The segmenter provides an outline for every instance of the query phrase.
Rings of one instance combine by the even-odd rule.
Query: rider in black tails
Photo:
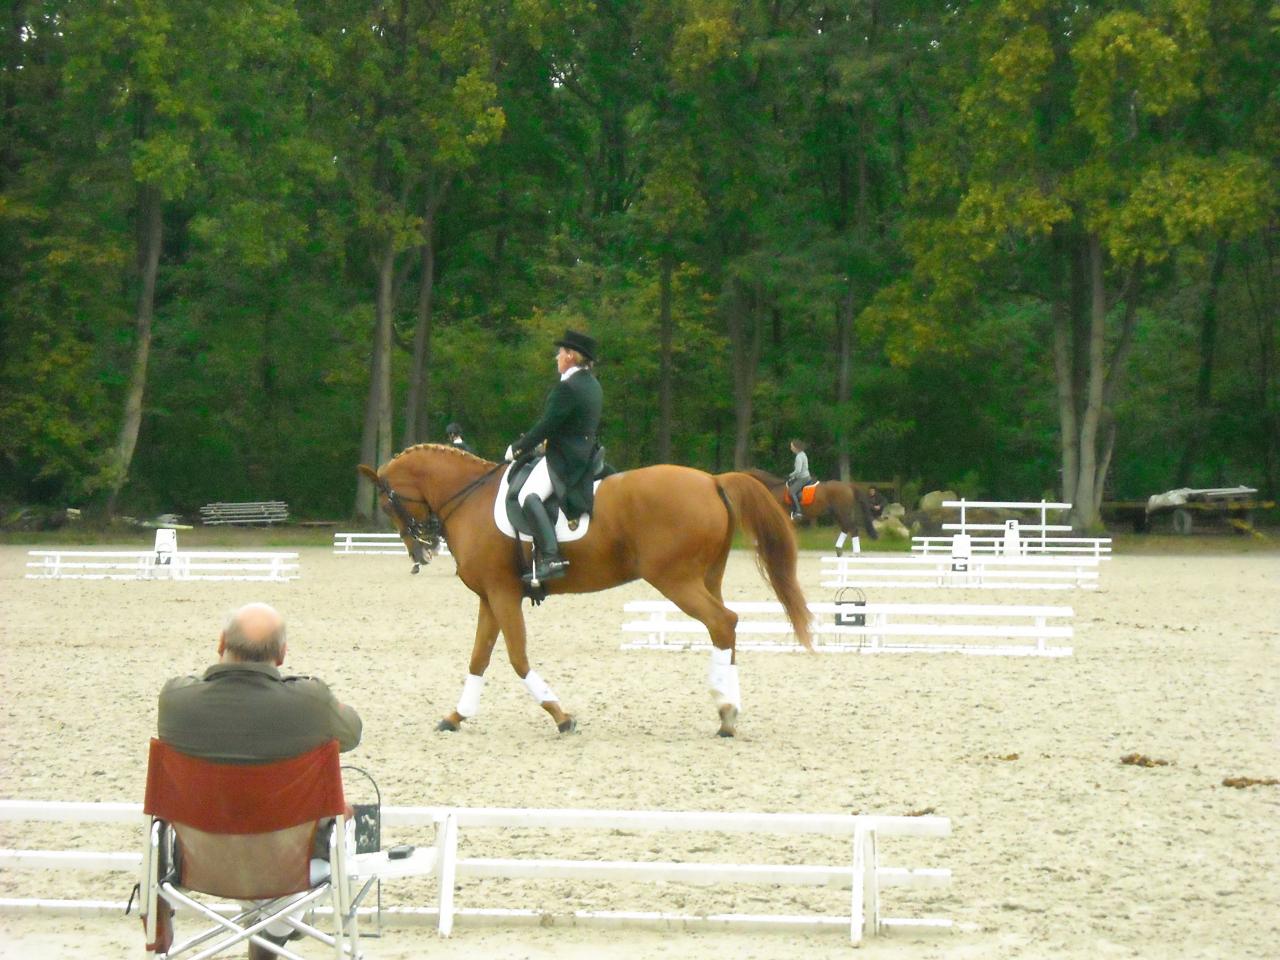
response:
[[[474,454],[475,452],[465,440],[463,436],[463,430],[460,424],[456,422],[452,422],[446,426],[446,434],[450,445],[466,452]]]
[[[507,449],[507,460],[528,456],[541,442],[546,441],[546,456],[532,471],[517,497],[532,530],[537,551],[533,578],[539,582],[563,577],[569,564],[560,555],[554,528],[543,501],[555,491],[559,496],[561,507],[571,520],[591,511],[593,500],[593,464],[603,403],[602,389],[592,371],[598,350],[595,339],[586,334],[568,329],[557,343],[556,359],[560,380],[548,395],[541,418]]]

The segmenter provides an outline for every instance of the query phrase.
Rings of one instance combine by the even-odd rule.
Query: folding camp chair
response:
[[[360,958],[357,919],[359,905],[373,881],[356,890],[346,843],[348,815],[343,794],[337,741],[330,742],[306,754],[281,761],[251,765],[217,763],[185,755],[156,739],[151,740],[144,813],[150,817],[143,856],[141,894],[147,949],[163,960],[190,955],[188,960],[201,960],[250,941],[287,960],[303,960],[295,953],[261,936],[272,923],[327,943],[338,957]],[[169,917],[181,906],[215,925],[175,945]],[[331,901],[335,932],[331,936],[300,918],[326,897]],[[319,828],[327,829],[328,871],[312,878],[313,845]],[[240,902],[231,905],[206,902],[197,895]]]

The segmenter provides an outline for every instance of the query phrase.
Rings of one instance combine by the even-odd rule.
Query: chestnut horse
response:
[[[736,656],[736,615],[723,604],[721,586],[734,532],[740,526],[754,538],[757,563],[781,603],[800,643],[811,650],[808,610],[796,575],[797,547],[787,516],[759,482],[743,473],[710,474],[682,466],[658,465],[609,475],[599,484],[586,535],[561,544],[562,554],[570,563],[566,576],[544,584],[548,594],[594,592],[642,578],[707,628],[713,646],[709,682],[720,719],[719,736],[734,736],[740,704]],[[364,464],[358,469],[378,487],[382,509],[390,515],[416,567],[429,561],[439,534],[445,535],[460,578],[479,599],[478,619],[468,672],[457,708],[438,724],[437,730],[456,731],[464,719],[476,716],[484,680],[499,631],[504,636],[509,662],[532,696],[566,734],[576,728],[576,719],[564,711],[549,685],[529,666],[523,612],[522,558],[528,551],[498,529],[493,516],[502,467],[450,446],[420,443],[401,452],[376,472]]]
[[[818,481],[815,487],[812,502],[801,506],[801,513],[807,519],[830,517],[835,521],[841,532],[836,541],[836,555],[841,556],[846,537],[858,537],[858,520],[870,539],[875,540],[879,535],[875,528],[868,495],[859,484],[840,481]],[[784,479],[760,469],[750,469],[745,472],[754,477],[767,487],[781,506],[789,510],[791,497]]]

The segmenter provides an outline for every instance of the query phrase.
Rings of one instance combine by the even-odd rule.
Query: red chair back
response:
[[[179,885],[213,895],[241,899],[261,899],[299,892],[310,887],[309,866],[317,821],[342,814],[345,810],[337,741],[331,741],[301,756],[259,764],[226,764],[192,757],[155,738],[151,739],[144,812],[172,824],[179,839]]]

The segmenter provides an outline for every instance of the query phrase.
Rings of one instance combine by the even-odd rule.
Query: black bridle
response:
[[[408,550],[414,563],[411,573],[417,574],[421,566],[430,563],[438,551],[441,536],[444,532],[445,510],[453,503],[455,511],[466,498],[507,464],[499,463],[451,495],[435,511],[426,499],[402,496],[392,489],[383,476],[377,476],[377,487],[387,501],[389,509],[403,532],[413,539],[413,547]],[[425,509],[426,517],[420,520],[406,507],[406,503],[421,504]]]

